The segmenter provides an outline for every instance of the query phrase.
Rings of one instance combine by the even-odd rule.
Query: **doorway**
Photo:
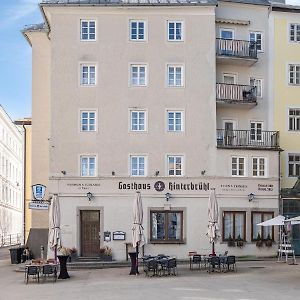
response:
[[[235,134],[236,126],[236,121],[234,120],[223,120],[224,132],[224,141],[225,145],[229,146],[234,145]]]
[[[80,210],[80,225],[81,247],[81,256],[86,257],[94,257],[98,256],[99,252],[100,244],[100,210]]]

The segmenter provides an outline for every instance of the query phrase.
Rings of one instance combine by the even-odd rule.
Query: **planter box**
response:
[[[112,256],[102,255],[104,254],[99,254],[99,257],[101,261],[112,261]]]
[[[237,241],[236,244],[238,248],[239,246],[241,249],[244,245],[244,241]]]
[[[227,243],[228,247],[235,247],[235,241],[228,241]]]

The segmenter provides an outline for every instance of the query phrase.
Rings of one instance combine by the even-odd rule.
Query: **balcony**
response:
[[[218,104],[224,104],[222,105],[233,104],[242,104],[243,107],[246,103],[246,105],[255,106],[257,103],[257,96],[256,87],[247,85],[229,84],[221,83],[217,83],[216,90],[216,99]]]
[[[217,148],[228,148],[232,149],[236,148],[249,149],[262,149],[279,150],[279,132],[277,131],[248,130],[233,130],[217,129]]]
[[[250,66],[257,62],[258,59],[257,54],[257,49],[256,42],[253,42],[240,40],[224,39],[218,38],[216,41],[216,48],[217,62],[223,64],[230,64],[243,65]]]

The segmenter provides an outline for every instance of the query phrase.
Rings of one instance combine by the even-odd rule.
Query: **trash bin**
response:
[[[23,246],[19,247],[16,247],[8,249],[10,250],[11,264],[18,264],[22,262],[22,256],[24,249],[24,247]]]

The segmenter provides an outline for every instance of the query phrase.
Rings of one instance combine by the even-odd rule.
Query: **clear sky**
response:
[[[41,0],[0,0],[0,51],[1,49],[0,64],[1,69],[0,76],[0,103],[13,119],[31,116],[31,48],[20,32],[24,25],[40,23],[43,21],[37,4]],[[300,5],[300,0],[289,0],[288,4]]]

